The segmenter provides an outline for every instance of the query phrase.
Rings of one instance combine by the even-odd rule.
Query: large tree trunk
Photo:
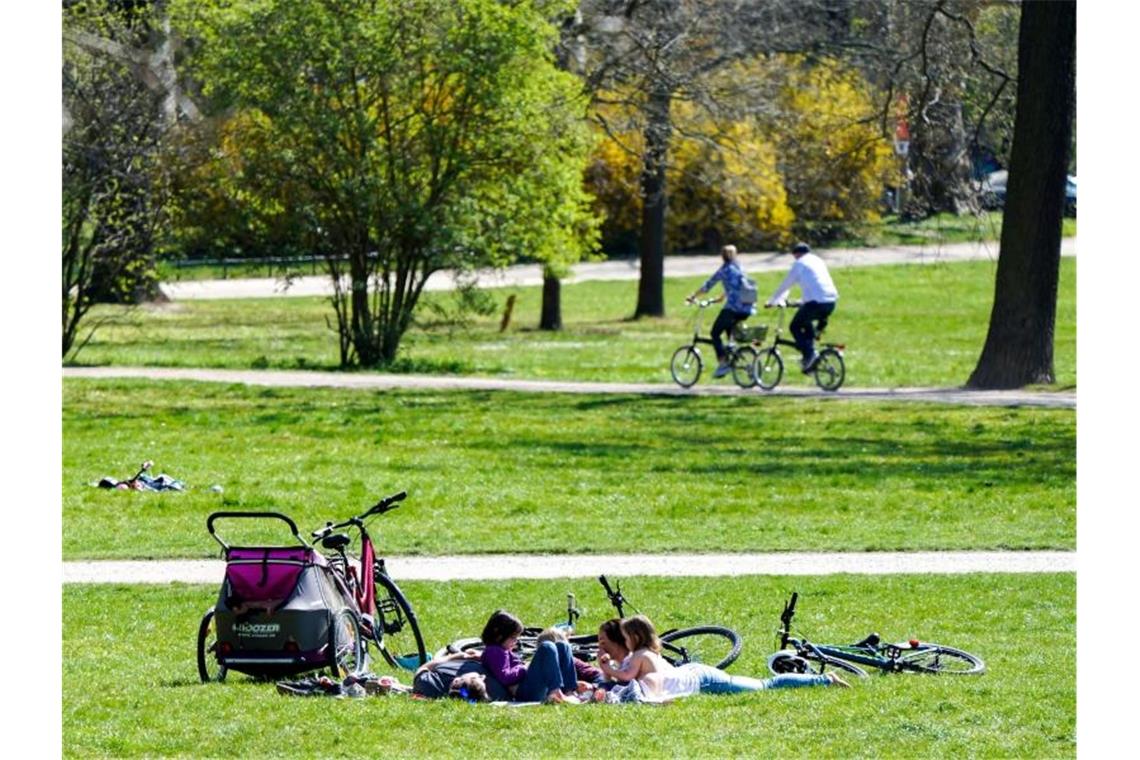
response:
[[[647,106],[647,122],[645,131],[646,151],[641,183],[643,200],[638,300],[634,317],[650,316],[665,317],[663,285],[666,196],[666,182],[667,148],[671,129],[669,112],[671,95],[666,87],[658,87],[653,92]]]
[[[562,329],[560,295],[561,283],[559,278],[547,271],[544,274],[540,323],[539,328],[543,330],[557,331]]]
[[[966,386],[976,388],[1012,388],[1034,383],[1054,383],[1053,346],[1066,176],[1075,104],[1075,2],[1032,1],[1023,4],[1019,34],[1019,75],[1016,113],[994,300],[987,338],[979,361]]]

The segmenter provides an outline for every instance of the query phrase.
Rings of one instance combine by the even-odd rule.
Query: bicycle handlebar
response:
[[[348,519],[340,523],[334,524],[330,521],[322,528],[312,532],[311,537],[315,540],[323,538],[336,529],[361,524],[364,519],[373,515],[382,514],[396,508],[397,503],[405,499],[408,494],[405,490],[393,495],[383,498],[363,513],[357,516]]]
[[[616,609],[619,618],[625,618],[624,607],[626,601],[621,592],[619,581],[616,591],[612,589],[604,574],[598,578],[605,591],[611,604]]]
[[[800,300],[786,300],[779,303],[773,304],[768,304],[766,303],[764,308],[777,308],[781,309],[789,307],[799,307],[804,303]]]

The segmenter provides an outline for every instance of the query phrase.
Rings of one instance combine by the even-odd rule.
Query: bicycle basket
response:
[[[768,329],[768,325],[762,325],[751,327],[742,324],[738,324],[734,328],[733,334],[735,339],[740,342],[759,342],[765,339]]]

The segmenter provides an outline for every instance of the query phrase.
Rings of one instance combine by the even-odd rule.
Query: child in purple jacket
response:
[[[485,626],[481,637],[484,647],[481,659],[488,673],[512,693],[517,701],[577,702],[578,679],[570,647],[566,641],[544,641],[539,643],[529,665],[525,664],[513,650],[524,628],[520,620],[509,612],[500,609],[493,613]]]

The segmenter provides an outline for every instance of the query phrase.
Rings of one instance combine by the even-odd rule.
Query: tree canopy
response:
[[[553,63],[555,31],[546,18],[552,9],[484,0],[369,0],[299,3],[282,0],[243,2],[173,0],[175,24],[194,44],[190,62],[215,115],[241,119],[245,150],[234,160],[233,185],[269,213],[288,213],[296,219],[310,248],[325,254],[337,290],[334,298],[342,364],[374,365],[393,360],[427,278],[435,271],[507,264],[522,255],[548,262],[572,261],[596,247],[595,225],[581,179],[590,143],[578,81]]]

